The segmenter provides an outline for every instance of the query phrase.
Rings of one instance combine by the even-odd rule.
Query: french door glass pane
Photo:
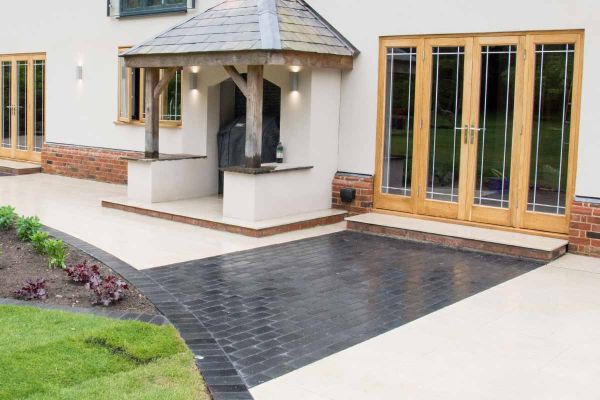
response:
[[[431,107],[429,136],[429,158],[426,195],[428,199],[452,202],[458,202],[461,134],[464,68],[464,47],[434,47],[432,55],[433,59],[431,94]]]
[[[27,125],[27,116],[28,112],[27,107],[27,93],[28,71],[28,61],[17,61],[17,105],[16,109],[17,115],[17,149],[22,150],[28,150]]]
[[[477,166],[474,204],[502,208],[509,208],[509,191],[511,171],[512,140],[514,105],[516,58],[516,46],[483,46],[481,54],[481,85],[480,94]]]
[[[536,45],[536,61],[532,140],[531,147],[531,158],[528,203],[528,211],[551,213],[561,215],[565,214],[566,187],[567,187],[569,143],[571,123],[571,105],[573,89],[574,44],[563,44],[559,45]]]
[[[45,128],[45,60],[35,60],[34,63],[34,136],[34,151],[41,152],[44,140]]]
[[[2,64],[2,92],[1,96],[2,124],[2,146],[6,148],[11,148],[12,146],[11,125],[12,101],[11,86],[12,78],[11,74],[12,70],[12,62],[8,61],[4,61]]]
[[[389,48],[387,55],[387,82],[384,149],[382,183],[382,193],[406,196],[411,196],[411,180],[413,159],[412,154],[414,127],[413,121],[415,94],[416,62],[416,48]]]

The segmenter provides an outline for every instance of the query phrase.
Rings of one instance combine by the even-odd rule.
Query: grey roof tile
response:
[[[355,56],[359,51],[303,0],[225,0],[224,2],[179,24],[131,49],[123,54],[127,55],[150,54],[166,54],[200,52],[239,51],[250,50],[280,50]]]

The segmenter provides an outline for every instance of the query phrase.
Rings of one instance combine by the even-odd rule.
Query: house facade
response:
[[[232,77],[220,65],[179,65],[159,98],[160,153],[196,157],[149,172],[125,159],[141,157],[146,149],[145,68],[128,65],[124,54],[133,47],[216,7],[223,1],[193,0],[179,1],[119,0],[88,2],[65,0],[58,5],[50,2],[12,2],[0,16],[4,32],[0,60],[2,75],[2,142],[0,157],[41,162],[44,172],[125,185],[135,168],[138,177],[161,176],[168,193],[186,197],[215,195],[223,188],[252,194],[252,202],[240,195],[225,198],[224,205],[234,217],[259,219],[337,207],[356,212],[377,211],[570,238],[570,250],[584,254],[600,255],[600,183],[596,173],[600,169],[597,100],[600,89],[594,73],[600,66],[595,50],[600,44],[599,5],[589,1],[478,1],[402,3],[384,0],[371,4],[345,0],[311,0],[310,7],[325,25],[312,26],[280,11],[279,24],[302,27],[302,31],[282,30],[281,41],[300,42],[297,35],[315,35],[319,32],[341,40],[354,50],[351,65],[295,64],[264,65],[264,78],[270,91],[265,101],[278,124],[286,163],[293,172],[250,180],[230,173],[219,174],[223,130],[247,111]],[[322,48],[305,52],[320,55],[334,52],[326,39],[313,38],[312,45],[323,39]],[[262,7],[265,1],[228,1],[234,8]],[[342,201],[340,189],[355,188],[355,198],[349,203]],[[158,189],[146,201],[172,200]],[[279,1],[275,7],[295,9],[292,1]],[[218,37],[220,28],[217,20],[207,32]],[[250,40],[247,32],[239,35],[239,42]],[[203,49],[203,53],[236,49]],[[240,75],[251,71],[238,65]]]

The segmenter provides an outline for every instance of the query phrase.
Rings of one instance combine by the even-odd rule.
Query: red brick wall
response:
[[[127,184],[127,162],[121,159],[121,157],[128,156],[140,157],[143,153],[98,148],[55,144],[48,143],[43,146],[42,153],[42,172],[46,173],[110,183],[123,184]]]
[[[600,204],[585,202],[573,201],[571,211],[570,233],[569,244],[569,251],[575,253],[600,257]]]
[[[334,178],[332,186],[332,207],[338,209],[343,209],[353,214],[357,214],[369,212],[373,207],[373,202],[374,182],[372,176],[338,172]],[[340,190],[343,188],[352,188],[356,189],[356,198],[352,203],[348,204],[341,201],[340,194]]]

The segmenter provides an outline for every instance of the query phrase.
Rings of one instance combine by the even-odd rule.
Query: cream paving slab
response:
[[[223,217],[223,202],[222,198],[218,196],[214,196],[192,199],[167,202],[148,204],[129,199],[125,196],[102,199],[105,201],[121,205],[139,208],[147,210],[162,212],[175,215],[208,221],[254,229],[262,229],[275,227],[331,216],[346,214],[346,212],[341,210],[328,209],[259,221],[246,221],[230,218]]]
[[[256,400],[272,400],[286,398],[286,394],[307,388],[313,393],[335,400],[372,399],[448,400],[515,399],[596,400],[600,398],[600,319],[600,281],[597,273],[584,270],[600,267],[600,259],[568,255],[561,259],[379,336],[250,390]]]
[[[345,222],[263,238],[252,238],[134,214],[101,207],[101,199],[109,197],[122,197],[126,195],[126,187],[122,186],[44,174],[0,177],[0,205],[9,204],[15,206],[20,214],[39,216],[42,222],[46,225],[74,236],[108,252],[139,269],[143,269],[209,257],[341,231],[345,229]]]
[[[41,164],[37,163],[29,162],[24,162],[12,160],[4,159],[0,159],[0,168],[5,167],[3,168],[7,168],[19,170],[26,169],[39,168]]]
[[[476,227],[464,225],[406,217],[377,213],[369,213],[350,217],[345,220],[349,221],[402,229],[440,235],[500,244],[546,251],[552,251],[568,245],[568,241],[540,236]]]

